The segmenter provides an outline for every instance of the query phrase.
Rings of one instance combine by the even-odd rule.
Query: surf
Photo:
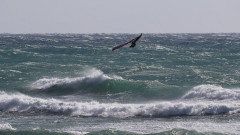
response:
[[[181,98],[186,99],[194,99],[211,100],[240,100],[240,89],[238,88],[228,89],[230,88],[224,88],[220,86],[213,85],[207,84],[209,85],[199,85],[194,87],[187,93]]]
[[[28,88],[33,91],[53,92],[63,92],[63,93],[68,91],[72,92],[81,90],[92,89],[96,88],[108,80],[123,80],[123,78],[119,76],[113,75],[112,76],[104,74],[102,71],[95,68],[91,68],[93,69],[85,70],[84,70],[80,77],[75,77],[71,78],[71,77],[60,78],[54,77],[56,78],[42,78],[30,84]]]
[[[240,107],[239,98],[237,101],[233,95],[233,97],[216,101],[207,100],[207,101],[198,99],[198,95],[193,98],[193,95],[191,99],[185,97],[189,95],[188,93],[181,98],[177,100],[169,101],[158,101],[146,103],[120,103],[116,102],[112,103],[102,103],[94,100],[86,102],[82,101],[76,102],[78,101],[66,101],[59,99],[49,98],[33,97],[19,93],[9,93],[2,91],[0,93],[0,111],[5,112],[15,112],[22,113],[26,112],[39,113],[46,113],[58,115],[76,116],[85,117],[112,117],[117,118],[140,117],[158,117],[181,116],[194,116],[217,115],[225,114],[229,115],[237,113],[240,111]],[[191,90],[194,91],[195,87]]]

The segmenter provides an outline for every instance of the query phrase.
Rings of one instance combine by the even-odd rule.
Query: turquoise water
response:
[[[0,134],[239,134],[240,88],[240,34],[144,34],[135,48],[124,47],[113,52],[112,48],[137,36],[139,34],[0,34]]]

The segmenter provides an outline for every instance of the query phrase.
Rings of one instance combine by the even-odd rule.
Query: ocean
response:
[[[144,34],[135,47],[131,48],[126,46],[111,52],[113,47],[126,42],[140,34],[108,34],[97,34],[0,34],[0,134],[13,135],[73,135],[85,134],[90,135],[106,134],[123,135],[155,134],[164,135],[211,135],[240,134],[240,34],[236,33],[202,34]]]

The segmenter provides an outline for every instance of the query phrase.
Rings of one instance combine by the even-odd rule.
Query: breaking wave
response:
[[[76,116],[91,117],[115,117],[119,118],[134,117],[157,117],[180,116],[188,116],[211,115],[227,114],[238,113],[240,110],[240,103],[236,101],[227,102],[217,101],[219,102],[211,101],[206,101],[196,102],[181,100],[164,102],[146,103],[133,104],[127,103],[128,104],[118,103],[101,103],[97,101],[83,102],[73,102],[60,100],[52,98],[40,98],[28,96],[20,93],[7,93],[1,90],[0,95],[0,111],[5,112],[18,112],[22,113],[26,112],[41,113],[46,113],[58,115]]]
[[[97,69],[93,68],[93,69],[87,71],[81,76],[83,77],[69,78],[70,77],[62,78],[43,78],[38,80],[31,84],[31,89],[36,90],[38,90],[50,92],[62,92],[64,93],[71,92],[69,93],[81,90],[95,89],[101,87],[99,86],[104,85],[104,82],[108,80],[123,80],[123,78],[119,76],[113,75],[114,76],[109,76],[105,74],[101,71]]]
[[[55,86],[64,87],[70,87],[74,88],[79,87],[80,84],[81,86],[81,83],[92,84],[96,83],[100,83],[106,80],[111,79],[123,79],[120,77],[114,77],[112,78],[106,75],[101,71],[96,69],[91,69],[85,74],[87,75],[83,77],[71,78],[62,78],[64,79],[56,78],[49,78],[51,79],[45,78],[38,80],[32,84],[32,87],[38,89],[47,89]]]
[[[209,85],[199,85],[190,90],[190,91],[182,97],[185,99],[200,99],[217,100],[239,100],[240,98],[240,89],[232,89],[222,88],[221,86]]]
[[[7,124],[0,124],[0,130],[16,130],[16,129],[12,127],[9,123],[5,123]]]
[[[13,130],[15,131],[11,130],[0,130],[0,134],[3,135],[73,135],[70,133],[63,133],[65,132],[61,133],[57,132],[53,132],[46,130],[41,129],[37,130],[25,130],[27,131],[23,130]]]
[[[170,130],[157,133],[149,134],[147,135],[159,135],[157,134],[162,135],[189,135],[187,134],[194,135],[202,135],[206,134],[213,135],[224,135],[220,133],[211,132],[207,132],[203,133],[192,130],[181,129],[179,128],[175,128],[171,130]],[[106,130],[101,130],[103,131],[99,131],[91,132],[85,135],[94,135],[98,134],[111,135],[143,135],[140,133],[136,133],[132,132],[122,131]]]
[[[40,129],[38,130],[31,130],[27,131],[21,130],[16,131],[8,130],[0,130],[0,134],[13,135],[50,135],[142,135],[142,133],[131,132],[127,131],[114,130],[108,129],[110,130],[104,130],[88,132],[71,131],[63,132],[57,132]],[[157,134],[162,135],[170,135],[174,134],[179,135],[184,135],[188,134],[201,135],[207,134],[208,135],[225,135],[220,133],[214,132],[204,132],[204,133],[193,130],[190,130],[178,128],[174,128],[174,129],[169,130],[156,133],[148,134],[149,135],[153,135]]]

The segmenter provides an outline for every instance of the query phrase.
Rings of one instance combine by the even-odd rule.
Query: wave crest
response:
[[[179,116],[184,116],[207,115],[214,115],[230,113],[228,114],[239,112],[240,108],[240,103],[236,102],[232,103],[218,102],[196,102],[196,103],[184,101],[161,102],[145,104],[133,104],[111,103],[101,103],[96,101],[84,102],[73,102],[65,101],[54,99],[48,99],[32,97],[19,93],[15,93],[9,94],[5,92],[0,92],[0,111],[7,112],[22,112],[47,113],[59,115],[79,116],[90,117],[116,117],[118,118],[135,117],[139,116],[144,117],[156,117]]]
[[[82,77],[70,78],[69,77],[65,78],[43,78],[38,80],[31,84],[31,88],[34,89],[47,90],[56,88],[59,89],[66,89],[64,88],[76,89],[81,88],[87,85],[88,86],[92,85],[99,84],[107,80],[112,80],[112,79],[116,80],[121,79],[122,81],[122,78],[118,76],[114,76],[110,77],[111,76],[106,75],[101,71],[97,69],[94,68],[87,71],[86,71]]]
[[[197,86],[192,89],[187,93],[183,96],[183,99],[200,99],[217,100],[239,100],[240,98],[240,90],[236,89],[230,89],[222,88],[221,86],[209,85],[201,85]]]
[[[16,130],[16,129],[12,127],[9,123],[5,123],[7,124],[0,124],[0,130]]]

